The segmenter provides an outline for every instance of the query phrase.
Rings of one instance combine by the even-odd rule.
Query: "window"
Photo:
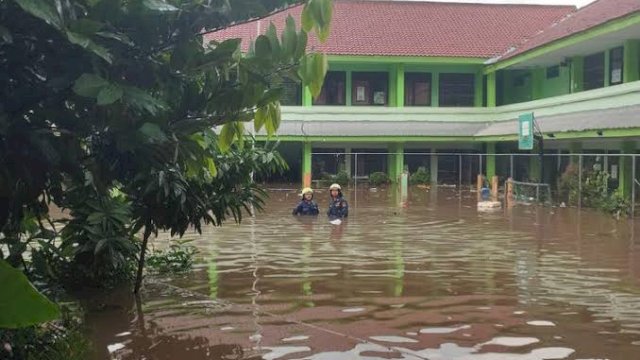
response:
[[[475,79],[475,74],[442,73],[440,74],[439,91],[439,105],[443,107],[470,107],[474,105]]]
[[[552,66],[547,68],[546,71],[546,77],[547,79],[551,79],[559,77],[560,72],[560,68],[559,65],[555,65],[557,66]]]
[[[283,91],[281,99],[281,104],[287,106],[300,106],[302,103],[302,89],[301,84],[292,80],[284,80],[281,86],[282,86]]]
[[[314,102],[315,105],[346,105],[346,72],[329,71],[326,75],[324,83],[320,94]]]
[[[605,72],[604,65],[604,53],[599,53],[597,54],[591,55],[584,58],[584,90],[589,90],[604,87],[604,76]]]
[[[621,84],[623,81],[623,67],[624,47],[617,47],[619,48],[611,49],[610,53],[609,84],[612,85]]]
[[[352,105],[372,105],[385,106],[388,101],[388,73],[384,72],[354,72],[352,75]]]
[[[404,101],[406,106],[431,106],[431,73],[405,73],[405,99]]]
[[[516,87],[520,87],[524,86],[530,82],[531,73],[527,72],[515,76],[513,80],[513,86]]]

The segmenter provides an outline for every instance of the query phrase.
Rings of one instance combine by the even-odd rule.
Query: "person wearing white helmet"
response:
[[[329,207],[327,214],[330,218],[335,219],[339,219],[344,218],[348,216],[348,203],[344,198],[339,184],[333,183],[329,188],[331,197]]]
[[[313,191],[310,187],[305,187],[301,193],[302,199],[299,203],[293,210],[293,215],[319,215],[319,209],[317,203],[313,199]]]

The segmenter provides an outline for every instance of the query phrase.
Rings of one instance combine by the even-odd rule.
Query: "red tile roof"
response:
[[[584,31],[594,27],[631,14],[640,11],[640,0],[597,0],[589,5],[569,14],[558,22],[552,24],[541,32],[530,39],[525,41],[513,51],[505,54],[500,60],[506,59],[539,47],[552,42]]]
[[[572,12],[576,8],[568,6],[510,5],[401,1],[334,0],[334,13],[329,40],[320,44],[315,37],[310,37],[309,47],[332,55],[432,56],[489,58],[504,53],[506,49],[516,45]],[[248,42],[260,33],[264,33],[271,21],[279,30],[283,28],[286,17],[290,14],[299,22],[302,6],[297,5],[262,19],[230,27],[209,35],[208,39],[243,38],[243,50],[248,49]]]

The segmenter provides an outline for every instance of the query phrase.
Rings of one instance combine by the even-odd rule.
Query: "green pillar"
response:
[[[570,145],[569,150],[571,154],[578,154],[582,152],[582,144],[579,142],[571,142]],[[577,165],[579,161],[579,157],[577,156],[571,156],[570,159],[570,163],[576,165]]]
[[[477,107],[482,107],[483,105],[483,75],[482,71],[479,71],[479,72],[475,74],[475,79],[474,86],[475,84],[474,99],[474,106]]]
[[[390,179],[393,183],[397,183],[399,178],[402,173],[404,169],[404,149],[402,144],[398,143],[393,143],[388,148],[389,153],[388,158],[388,175]]]
[[[496,175],[496,155],[495,157],[496,149],[496,143],[494,142],[490,142],[488,143],[487,144],[487,149],[486,172],[487,179],[490,181],[491,178]]]
[[[347,107],[352,105],[352,72],[351,70],[347,70],[345,74],[346,80],[346,87],[345,91],[346,101],[345,103]]]
[[[307,107],[312,106],[313,100],[313,98],[310,89],[307,87],[309,86],[304,86],[303,91],[302,101],[302,105]]]
[[[302,177],[303,187],[310,187],[312,178],[312,144],[309,142],[304,142],[303,147],[302,173]]]
[[[495,107],[497,99],[496,98],[497,95],[496,90],[496,72],[492,72],[492,73],[487,74],[487,107]]]
[[[405,77],[405,72],[403,64],[399,64],[395,66],[396,78],[396,92],[395,96],[396,100],[395,101],[397,107],[404,107],[404,99],[405,81],[404,83]]]
[[[632,162],[632,157],[621,157],[620,161],[619,174],[619,186],[618,191],[623,197],[628,198],[631,196],[632,187],[633,185]],[[634,141],[626,141],[622,143],[621,154],[631,154],[635,153],[636,145]]]
[[[545,68],[537,68],[532,71],[532,100],[542,99],[544,96],[543,92],[544,90],[544,83],[546,74],[545,73]]]
[[[436,107],[440,106],[439,105],[439,73],[433,71],[432,76],[432,86],[431,97],[432,95],[431,102],[431,106]]]
[[[639,61],[640,55],[640,40],[627,40],[624,44],[623,75],[624,83],[640,80],[640,65]]]
[[[578,56],[572,58],[571,65],[571,93],[579,92],[583,90],[584,74],[584,58]]]

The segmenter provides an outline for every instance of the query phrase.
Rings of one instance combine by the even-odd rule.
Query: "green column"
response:
[[[404,149],[402,144],[398,143],[394,143],[389,145],[388,150],[390,154],[388,156],[388,175],[390,179],[393,183],[397,183],[400,175],[401,175],[404,169]]]
[[[487,144],[487,149],[486,172],[487,179],[490,181],[491,178],[496,175],[496,155],[495,157],[496,149],[496,143],[494,142],[490,142],[488,143]]]
[[[313,100],[311,92],[308,86],[304,86],[303,91],[302,101],[302,105],[307,107],[312,106]]]
[[[532,71],[532,100],[542,99],[544,96],[543,92],[544,90],[545,72],[545,68],[537,68]]]
[[[312,144],[309,142],[304,142],[303,147],[302,171],[302,177],[303,187],[310,187],[312,178]]]
[[[474,105],[476,107],[482,107],[483,105],[483,74],[480,70],[475,76],[475,80]]]
[[[496,95],[497,97],[496,88],[496,72],[492,72],[492,73],[487,74],[487,107],[495,107],[496,105]]]
[[[619,185],[618,192],[624,197],[628,198],[631,196],[631,192],[633,184],[632,165],[632,157],[622,157],[620,161],[619,174]],[[631,154],[635,153],[636,145],[634,141],[626,141],[622,143],[621,153],[626,154]]]
[[[432,76],[432,86],[431,97],[432,95],[431,102],[431,106],[436,107],[440,106],[439,105],[439,73],[433,71]]]
[[[624,44],[623,75],[624,83],[640,80],[639,58],[640,58],[640,40],[627,40]]]
[[[579,92],[583,90],[584,74],[584,57],[573,57],[571,63],[571,93]]]
[[[345,74],[346,80],[346,87],[345,91],[346,101],[346,106],[351,106],[352,104],[352,72],[351,70],[347,70]]]
[[[396,66],[396,92],[395,96],[396,100],[396,107],[404,107],[404,99],[405,81],[404,83],[405,77],[405,72],[403,63]]]

